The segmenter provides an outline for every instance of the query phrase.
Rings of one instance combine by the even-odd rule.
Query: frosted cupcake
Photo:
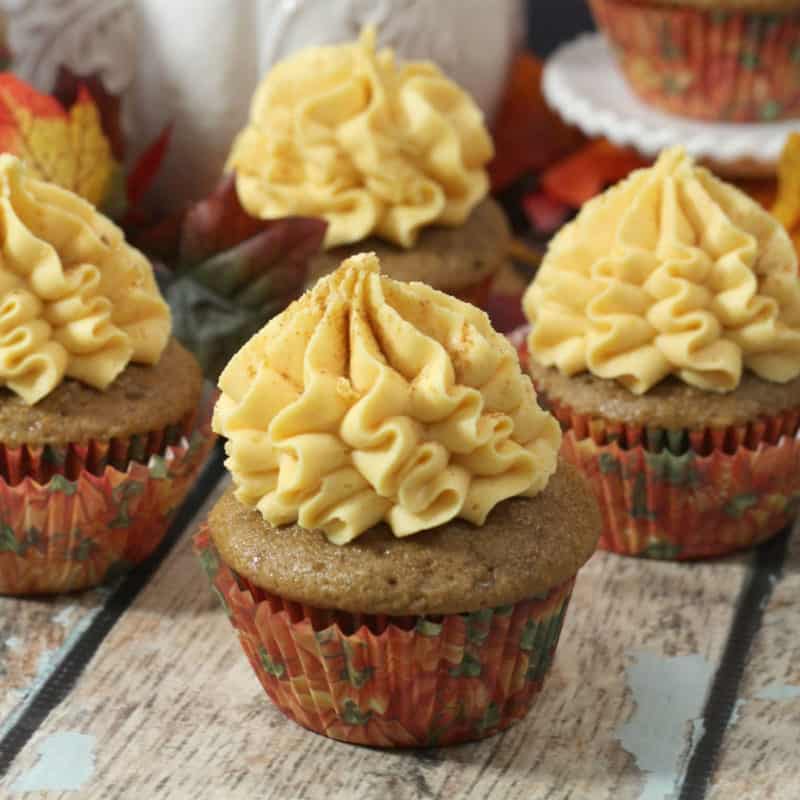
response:
[[[310,266],[309,285],[336,268],[344,257],[365,250],[375,251],[386,275],[403,280],[419,280],[480,305],[485,302],[492,276],[507,260],[510,233],[502,210],[488,195],[489,182],[486,167],[494,150],[480,110],[469,96],[430,62],[399,62],[390,49],[376,50],[374,30],[367,28],[356,43],[305,49],[272,68],[253,97],[249,123],[235,140],[226,168],[235,171],[239,200],[250,215],[264,219],[295,215],[324,218],[328,223],[323,252]]]
[[[565,432],[562,453],[591,479],[605,518],[601,546],[622,553],[684,559],[725,553],[769,538],[794,517],[800,495],[800,285],[794,248],[781,225],[748,196],[695,165],[679,147],[664,152],[652,168],[639,171],[584,206],[577,218],[554,238],[537,276],[524,297],[524,309],[532,324],[528,345],[531,373],[542,397],[561,421]]]
[[[0,265],[0,593],[20,594],[68,591],[92,586],[136,564],[152,552],[166,532],[170,517],[186,492],[211,441],[210,432],[198,417],[203,378],[195,359],[170,336],[170,313],[157,288],[150,263],[128,244],[117,227],[76,194],[32,177],[15,157],[3,154],[0,158],[0,216],[3,230]]]
[[[798,67],[798,44],[800,40],[800,0],[589,0],[592,11],[599,26],[607,35],[628,83],[643,100],[668,112],[711,121],[760,122],[800,116],[800,71]]]
[[[381,275],[374,254],[353,257],[265,327],[233,359],[222,374],[214,427],[227,437],[228,462],[235,487],[211,512],[207,528],[196,537],[197,551],[267,693],[283,712],[311,730],[349,742],[382,746],[445,744],[488,736],[525,716],[549,669],[576,573],[594,549],[601,522],[596,505],[577,470],[558,460],[559,424],[538,406],[529,377],[522,375],[515,351],[476,308],[419,283],[405,284]]]

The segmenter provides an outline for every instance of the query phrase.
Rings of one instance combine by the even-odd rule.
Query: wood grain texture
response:
[[[310,733],[284,718],[268,701],[244,657],[229,624],[207,586],[194,557],[187,532],[125,616],[113,628],[67,700],[57,707],[20,753],[1,786],[12,788],[35,770],[43,747],[54,735],[74,731],[91,741],[95,768],[80,792],[81,798],[306,798],[406,799],[448,797],[470,798],[626,800],[639,797],[648,779],[619,741],[619,731],[633,713],[644,714],[662,690],[654,684],[652,697],[632,696],[625,673],[636,653],[649,653],[662,659],[697,653],[712,667],[719,658],[746,569],[743,557],[695,566],[650,562],[597,554],[579,577],[552,676],[532,713],[517,727],[484,742],[439,750],[399,752],[377,751],[342,744]],[[665,778],[669,782],[679,775],[692,727],[686,722],[686,738]],[[74,793],[51,791],[36,795],[46,799],[75,797]]]
[[[800,639],[797,634],[800,623],[800,529],[796,526],[789,544],[789,551],[782,578],[776,586],[764,613],[763,625],[756,638],[743,678],[737,706],[725,738],[709,794],[711,800],[727,800],[735,797],[800,798],[800,768],[797,761],[800,756]]]
[[[23,598],[0,597],[0,734],[15,718],[37,685],[49,675],[54,665],[58,663],[66,646],[90,622],[108,594],[108,589],[102,588],[78,594],[55,597]]]

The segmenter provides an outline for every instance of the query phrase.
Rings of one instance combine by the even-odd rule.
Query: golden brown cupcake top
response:
[[[481,113],[474,101],[431,62],[397,62],[391,49],[377,50],[375,30],[367,27],[357,42],[305,49],[273,67],[254,94],[249,123],[234,142],[227,168],[236,170],[238,198],[249,213],[263,219],[297,214],[327,219],[326,248],[361,241],[373,234],[403,247],[412,247],[424,225],[460,225],[489,190],[486,165],[493,155],[493,145]]]
[[[84,200],[68,190],[34,178],[17,158],[6,154],[0,156],[0,216],[3,233],[0,248],[0,387],[6,387],[32,405],[53,391],[68,376],[100,390],[108,387],[130,362],[149,364],[157,362],[168,340],[171,326],[169,308],[158,291],[149,261],[125,242],[122,231]]]
[[[312,286],[321,277],[334,271],[345,258],[360,252],[374,252],[380,261],[382,272],[392,278],[405,281],[422,281],[441,291],[456,292],[475,285],[492,275],[507,263],[511,234],[505,215],[497,202],[490,197],[485,197],[476,207],[465,222],[457,228],[430,226],[422,230],[413,249],[407,250],[374,237],[357,244],[338,247],[321,253],[312,258],[309,266],[308,285]]]
[[[537,362],[572,376],[587,371],[600,378],[615,380],[637,395],[645,393],[669,375],[705,391],[726,392],[736,388],[746,368],[765,380],[783,383],[800,376],[800,282],[795,251],[783,226],[751,198],[693,163],[679,146],[663,152],[653,167],[635,171],[628,178],[584,206],[578,216],[555,237],[523,303],[532,327],[527,346]]]
[[[405,540],[397,539],[385,523],[373,528],[345,547],[337,547],[318,533],[296,525],[280,528],[269,525],[256,511],[241,505],[229,491],[211,511],[208,522],[212,539],[224,561],[255,584],[276,595],[314,607],[373,614],[408,615],[461,613],[509,604],[544,593],[572,577],[594,551],[601,526],[600,512],[585,479],[570,465],[562,461],[546,487],[534,498],[509,498],[493,508],[481,530],[459,518]]]
[[[567,406],[579,414],[632,425],[670,430],[700,430],[725,428],[754,422],[763,416],[775,416],[783,412],[800,408],[800,377],[781,385],[766,381],[751,373],[745,373],[736,389],[728,393],[710,393],[687,384],[671,376],[642,395],[635,395],[616,382],[598,378],[587,372],[567,378],[557,370],[531,362],[530,371],[538,390],[546,398]]]
[[[384,520],[399,538],[444,524],[457,517],[481,525],[495,504],[515,495],[533,496],[543,489],[555,468],[561,432],[553,417],[539,409],[529,376],[523,375],[515,351],[506,338],[493,330],[487,316],[475,307],[418,283],[404,283],[382,276],[374,254],[355,255],[270,322],[236,354],[220,376],[222,394],[215,410],[214,430],[228,437],[228,461],[241,503],[255,507],[272,526],[296,523],[308,530],[322,529],[331,541],[342,545]]]
[[[196,359],[175,340],[171,339],[156,365],[131,364],[104,390],[100,391],[73,379],[65,379],[47,396],[31,407],[8,390],[0,389],[0,440],[6,447],[56,445],[86,442],[90,440],[106,441],[161,430],[182,420],[184,416],[198,407],[202,393],[203,376]]]

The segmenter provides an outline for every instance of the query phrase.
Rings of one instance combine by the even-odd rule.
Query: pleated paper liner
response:
[[[102,475],[108,465],[119,471],[125,471],[131,461],[146,463],[152,455],[163,455],[168,447],[176,445],[185,437],[190,436],[197,425],[198,412],[193,410],[177,423],[145,434],[138,434],[125,438],[113,438],[109,440],[89,440],[79,444],[9,447],[0,442],[0,479],[13,486],[28,477],[42,484],[46,483],[56,474],[75,481],[84,470],[95,476]]]
[[[800,38],[800,14],[796,9],[775,13],[753,10],[730,10],[722,7],[703,9],[686,5],[660,4],[627,0],[589,0],[593,14],[613,47],[621,68],[630,86],[645,101],[674,114],[714,121],[767,121],[800,115],[800,72],[798,68],[798,42]]]
[[[603,514],[604,528],[598,547],[622,554],[681,560],[715,556],[750,547],[777,533],[794,518],[800,505],[800,411],[792,410],[746,424],[720,429],[669,431],[613,422],[577,413],[565,405],[539,395],[565,429],[561,454],[584,473],[593,486]]]
[[[211,408],[208,404],[200,415],[191,415],[177,430],[173,427],[143,436],[65,448],[20,448],[3,450],[3,474],[0,478],[0,594],[24,595],[67,592],[95,586],[135,566],[150,555],[163,538],[173,514],[182,501],[203,464],[214,439],[209,426]]]
[[[363,615],[311,608],[276,597],[252,585],[222,561],[205,527],[195,535],[195,549],[215,591],[239,636],[243,648],[267,695],[284,714],[309,730],[349,743],[383,747],[437,746],[485,738],[523,718],[541,689],[554,654],[575,578],[552,589],[545,597],[527,599],[512,606],[434,617],[394,617]]]

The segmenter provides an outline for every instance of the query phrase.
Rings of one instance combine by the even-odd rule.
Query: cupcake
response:
[[[485,303],[493,274],[506,263],[511,234],[503,212],[488,195],[489,183],[486,167],[493,154],[493,144],[475,101],[430,62],[398,62],[390,49],[376,50],[374,29],[366,28],[356,43],[304,49],[276,66],[265,77],[254,96],[248,125],[236,138],[226,166],[236,172],[236,187],[241,204],[253,217],[271,218],[295,215],[324,218],[328,222],[323,253],[310,263],[309,285],[335,269],[344,258],[366,249],[376,252],[387,275],[402,280],[418,280],[479,305]]]
[[[775,534],[794,517],[800,497],[800,288],[795,251],[782,225],[751,198],[694,164],[679,147],[664,151],[652,168],[639,170],[584,206],[577,218],[555,237],[522,303],[532,325],[528,341],[530,371],[542,399],[559,419],[564,430],[562,454],[590,478],[605,518],[601,546],[625,554],[684,559],[722,554],[757,543]]]
[[[607,36],[629,85],[644,101],[671,113],[705,120],[735,122],[768,121],[800,116],[800,0],[589,0],[596,22]]]
[[[223,371],[213,427],[227,437],[227,463],[235,488],[217,503],[195,541],[198,554],[267,694],[285,714],[307,728],[343,741],[379,746],[440,745],[485,737],[524,717],[549,669],[576,574],[593,551],[600,528],[599,512],[578,471],[558,459],[559,424],[538,406],[530,379],[522,373],[514,350],[477,308],[419,283],[403,283],[381,275],[374,253],[350,257],[249,341]]]
[[[0,267],[0,594],[63,592],[90,587],[146,558],[164,536],[171,514],[186,492],[211,441],[210,430],[198,417],[203,379],[194,358],[170,337],[170,312],[158,291],[149,262],[127,243],[117,227],[74,193],[33,177],[15,156],[0,155],[0,213],[3,225]]]

